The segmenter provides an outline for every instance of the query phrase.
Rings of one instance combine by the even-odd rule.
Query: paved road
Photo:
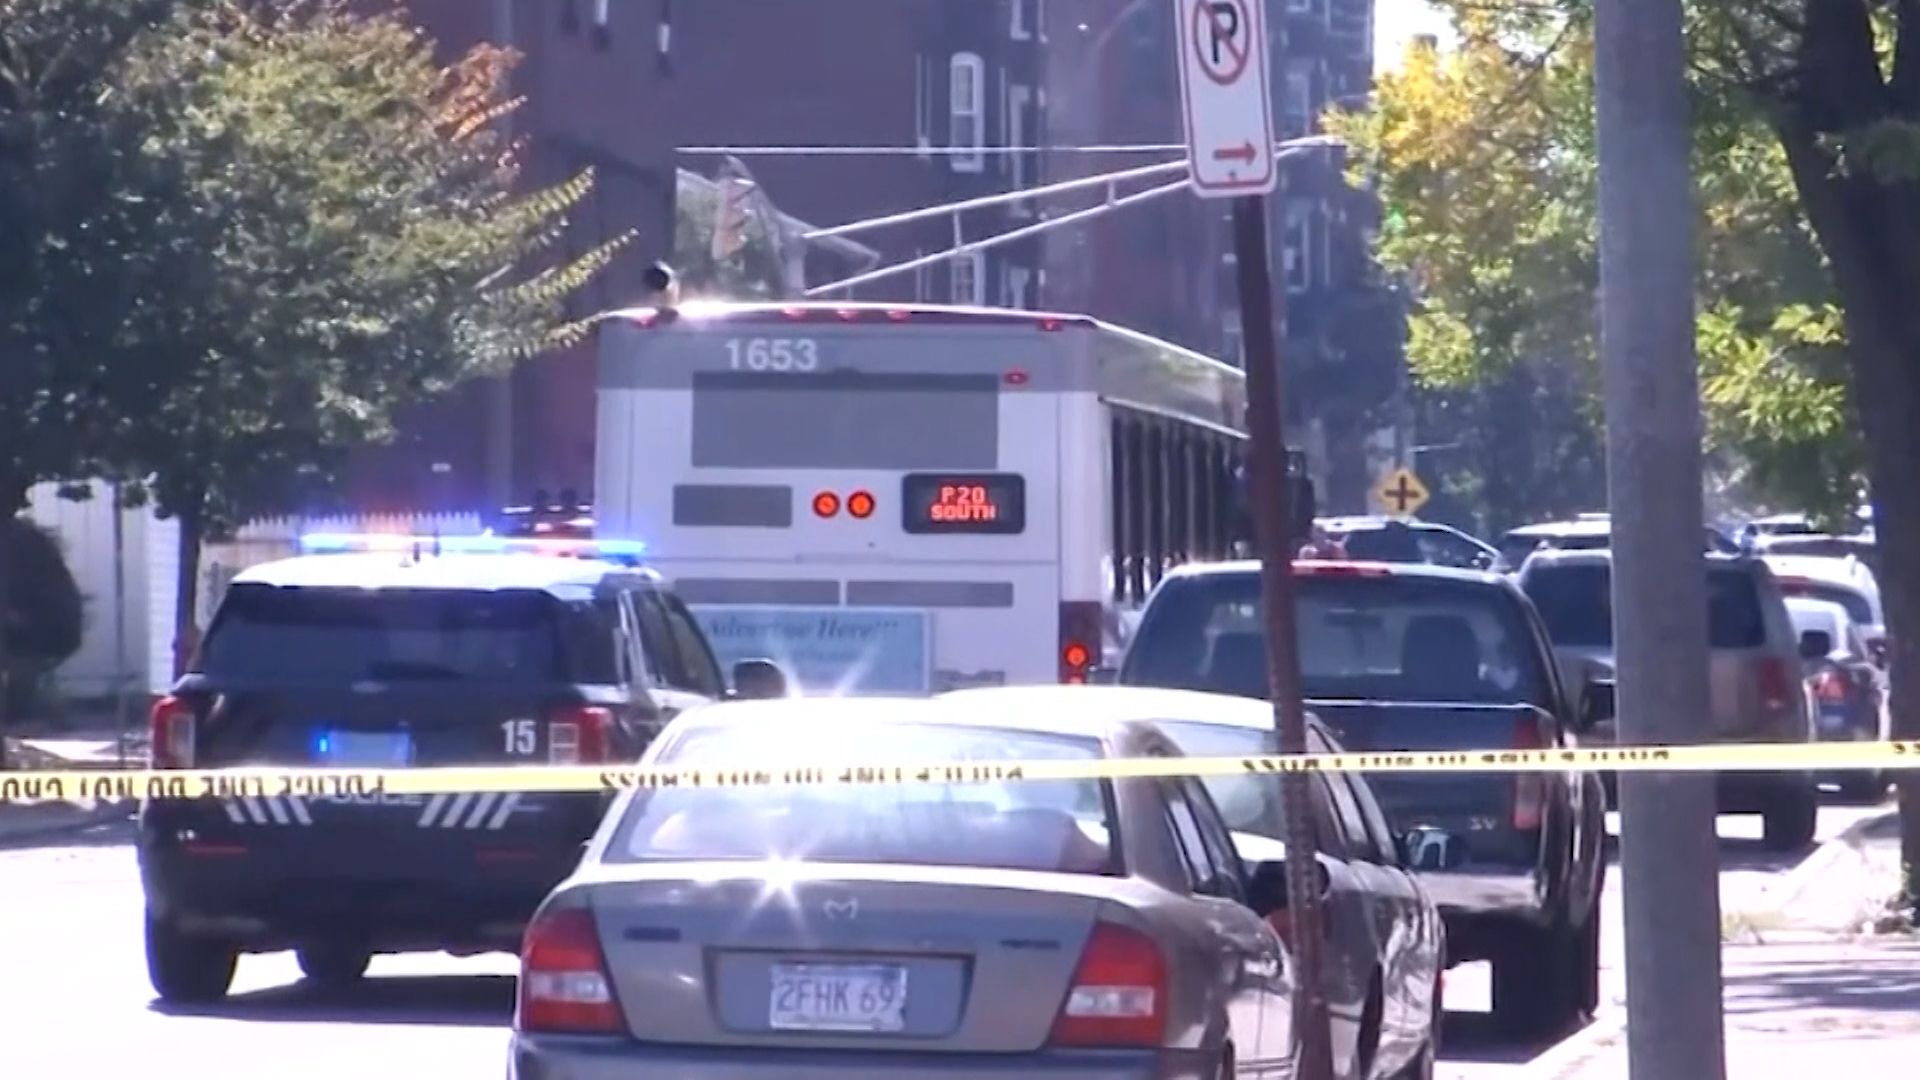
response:
[[[141,900],[132,853],[113,829],[68,845],[0,852],[0,1050],[9,1076],[137,1076],[144,1080],[236,1080],[267,1076],[292,1080],[499,1076],[512,998],[513,959],[504,956],[459,960],[439,955],[379,958],[369,984],[341,1000],[327,1000],[304,988],[290,954],[245,958],[241,965],[234,1000],[217,1009],[171,1014],[155,1008],[145,979],[139,933]],[[1488,988],[1484,965],[1471,965],[1449,976],[1449,1046],[1443,1080],[1522,1080],[1545,1047],[1518,1047],[1492,1039],[1485,1022]],[[1723,894],[1730,899],[1765,887],[1787,864],[1758,851],[1756,821],[1725,819]],[[1606,994],[1616,1000],[1621,994],[1618,892],[1613,881],[1606,908]],[[1822,814],[1822,838],[1833,835],[1865,811],[1832,807]]]

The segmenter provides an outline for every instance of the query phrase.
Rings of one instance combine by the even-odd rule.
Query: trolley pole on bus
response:
[[[1202,198],[1231,198],[1245,356],[1250,493],[1261,574],[1270,689],[1281,753],[1302,755],[1308,748],[1299,664],[1292,569],[1295,534],[1283,430],[1283,394],[1276,334],[1277,308],[1271,280],[1266,199],[1276,186],[1278,169],[1271,114],[1264,5],[1254,0],[1178,0],[1175,6],[1191,182]],[[1323,979],[1321,886],[1311,822],[1309,776],[1289,771],[1279,775],[1284,816],[1288,912],[1290,917],[1295,1029],[1301,1080],[1332,1080],[1329,1020]]]

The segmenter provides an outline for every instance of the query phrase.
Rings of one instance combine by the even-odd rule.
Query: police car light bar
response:
[[[377,533],[311,533],[300,536],[299,549],[308,554],[375,553],[384,552],[434,554],[528,554],[607,559],[611,561],[640,558],[647,548],[643,542],[630,540],[511,537],[489,535],[435,536]]]

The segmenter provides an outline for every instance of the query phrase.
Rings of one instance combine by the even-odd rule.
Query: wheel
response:
[[[298,948],[296,955],[299,966],[305,978],[327,989],[340,989],[354,984],[365,975],[371,959],[371,952],[353,946],[336,943],[317,943]]]
[[[1598,1010],[1601,1002],[1600,957],[1600,915],[1596,901],[1595,910],[1589,914],[1585,924],[1577,934],[1574,975],[1578,992],[1576,996],[1577,1012],[1576,1019],[1591,1018]]]
[[[226,943],[215,939],[190,936],[149,913],[145,922],[145,950],[150,983],[161,1001],[173,1004],[205,1004],[220,1001],[228,992],[237,966],[238,950]]]
[[[1581,1019],[1589,980],[1597,985],[1597,948],[1593,950],[1594,972],[1582,971],[1584,938],[1598,935],[1584,926],[1577,929],[1561,924],[1549,928],[1517,927],[1511,940],[1493,961],[1493,1014],[1496,1027],[1507,1037],[1530,1040],[1560,1034]]]
[[[1818,801],[1816,787],[1809,782],[1781,791],[1763,813],[1763,844],[1770,851],[1787,853],[1800,851],[1811,845],[1817,829]]]

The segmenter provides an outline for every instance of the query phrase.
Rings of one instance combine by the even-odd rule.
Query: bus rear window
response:
[[[837,371],[806,374],[726,371],[694,374],[692,460],[696,467],[766,468],[933,469],[992,469],[997,465],[999,380],[990,375]]]

